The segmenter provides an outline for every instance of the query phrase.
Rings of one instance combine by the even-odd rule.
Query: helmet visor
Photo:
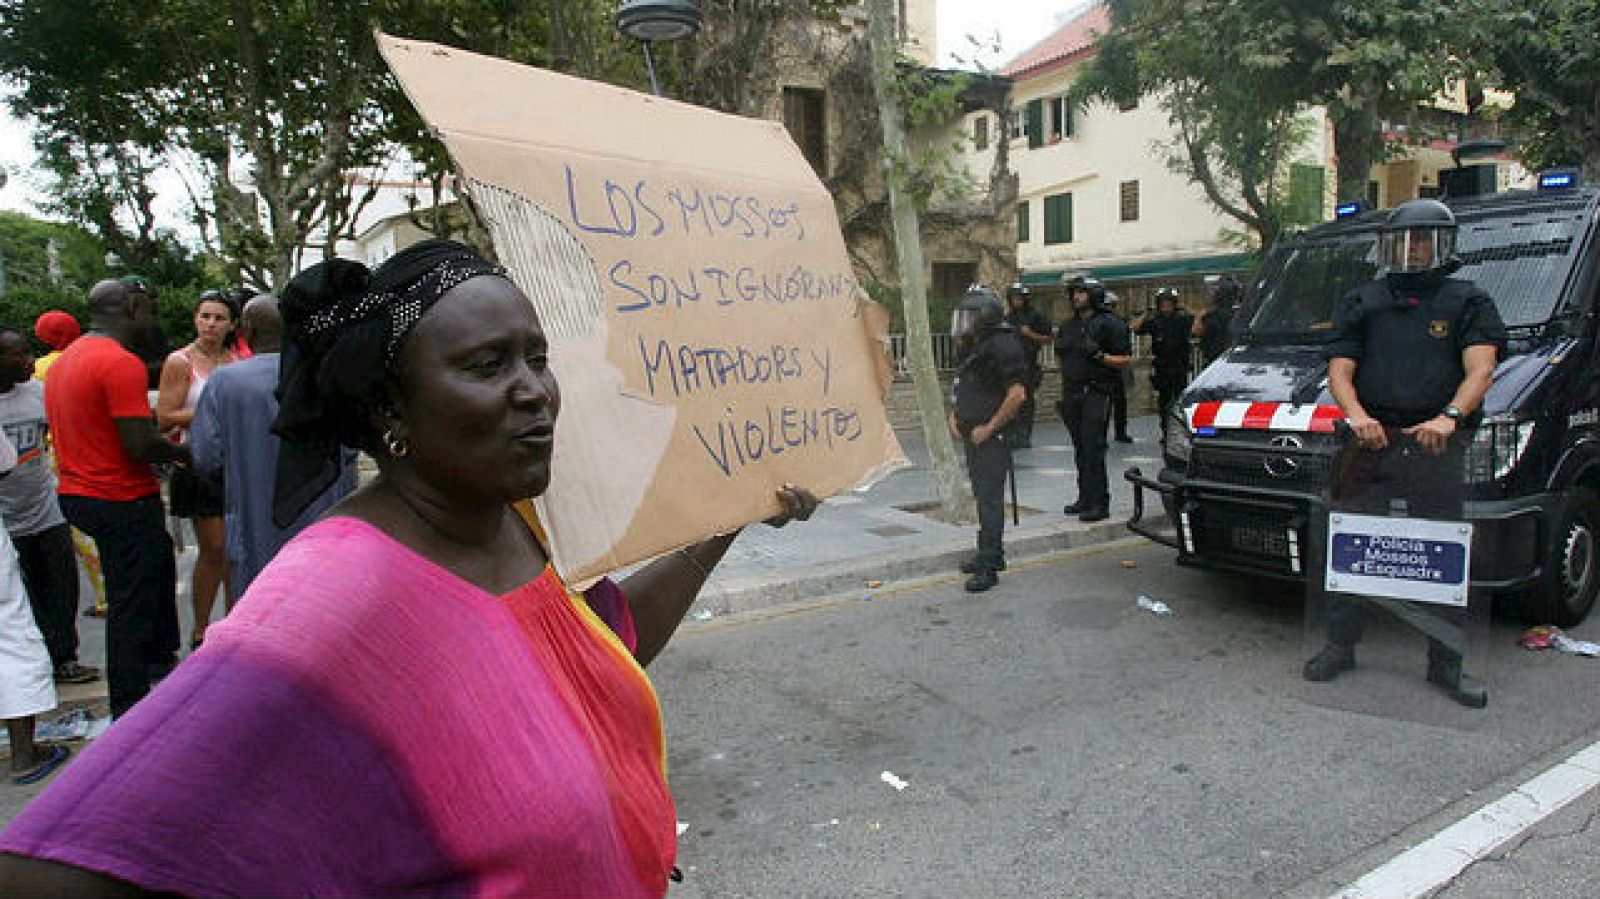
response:
[[[1381,233],[1380,242],[1383,262],[1388,271],[1399,274],[1422,273],[1443,267],[1454,251],[1455,233],[1453,229],[1441,228],[1410,228]]]
[[[975,305],[962,304],[957,306],[952,312],[950,334],[958,341],[975,337],[979,329],[982,312],[981,308]]]

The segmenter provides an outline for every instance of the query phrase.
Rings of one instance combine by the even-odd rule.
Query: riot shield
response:
[[[1391,429],[1385,449],[1362,448],[1345,432],[1330,470],[1329,483],[1308,518],[1306,617],[1302,688],[1308,701],[1364,713],[1458,727],[1473,727],[1481,720],[1490,682],[1487,664],[1490,596],[1471,589],[1474,529],[1464,516],[1464,459],[1468,433],[1458,433],[1441,453],[1431,453],[1398,429]]]

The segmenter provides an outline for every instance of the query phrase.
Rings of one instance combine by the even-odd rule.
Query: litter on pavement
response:
[[[1575,639],[1567,636],[1557,626],[1536,626],[1526,631],[1518,640],[1518,644],[1529,650],[1539,650],[1554,648],[1566,653],[1591,657],[1600,657],[1600,643]]]
[[[82,709],[76,709],[49,721],[41,721],[36,725],[35,740],[57,742],[71,740],[92,740],[103,734],[110,724],[110,718],[93,718]],[[0,746],[9,746],[9,735],[0,729]]]
[[[885,770],[879,777],[882,781],[898,791],[903,791],[909,785],[908,782],[896,776],[893,772]]]
[[[1136,604],[1139,608],[1160,616],[1166,616],[1174,614],[1174,609],[1164,602],[1142,594],[1136,598]]]

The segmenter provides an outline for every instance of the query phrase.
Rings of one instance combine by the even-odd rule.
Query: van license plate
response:
[[[1287,541],[1285,535],[1276,529],[1246,524],[1236,524],[1229,527],[1229,543],[1236,551],[1277,558],[1287,556]]]

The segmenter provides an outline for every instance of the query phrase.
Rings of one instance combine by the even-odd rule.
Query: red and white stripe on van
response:
[[[1337,405],[1297,404],[1273,402],[1212,401],[1199,403],[1188,407],[1186,412],[1190,429],[1196,431],[1203,429],[1233,429],[1324,433],[1333,433],[1336,421],[1346,418],[1343,412]]]

